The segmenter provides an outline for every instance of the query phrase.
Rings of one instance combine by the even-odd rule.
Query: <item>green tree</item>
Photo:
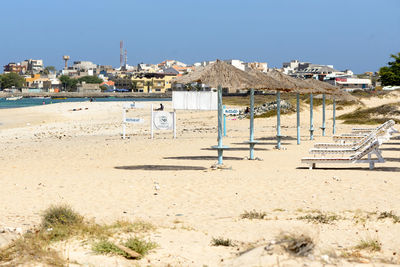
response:
[[[46,74],[48,74],[52,72],[56,72],[56,68],[53,66],[46,66],[44,69],[43,73]]]
[[[25,84],[25,79],[18,74],[16,73],[5,73],[7,74],[0,75],[0,83],[1,89],[16,87],[17,88],[22,88]]]
[[[78,81],[77,79],[69,78],[71,77],[64,75],[62,75],[58,77],[58,78],[62,84],[63,88],[67,91],[75,91],[77,87]]]
[[[400,52],[396,54],[398,55],[392,54],[391,57],[395,60],[393,61],[388,63],[389,66],[387,66],[380,68],[379,73],[381,81],[383,86],[399,86],[400,84]]]
[[[80,78],[79,77],[78,82],[85,82],[89,84],[99,84],[103,82],[103,80],[102,79],[95,76],[85,76]]]

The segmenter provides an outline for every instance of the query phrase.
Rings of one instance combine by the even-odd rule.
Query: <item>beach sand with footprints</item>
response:
[[[130,260],[118,255],[99,255],[92,251],[92,240],[74,238],[55,243],[51,246],[69,262],[69,266],[130,266],[134,265],[169,266],[299,266],[302,262],[314,267],[324,264],[353,265],[363,263],[378,266],[400,263],[400,222],[395,221],[400,212],[400,140],[397,136],[380,147],[386,163],[376,164],[375,170],[368,170],[368,164],[322,164],[312,171],[301,162],[315,142],[332,142],[332,105],[327,106],[327,137],[321,137],[322,106],[315,107],[314,119],[315,141],[309,141],[309,108],[305,104],[301,113],[301,145],[296,145],[296,114],[282,116],[283,150],[275,149],[276,117],[255,119],[255,138],[261,142],[256,145],[255,155],[259,160],[250,161],[246,159],[249,155],[248,145],[243,143],[249,139],[249,120],[227,118],[227,134],[222,143],[232,148],[224,152],[224,168],[214,168],[217,158],[216,152],[210,147],[217,144],[217,111],[177,111],[177,138],[173,139],[172,131],[156,131],[154,139],[150,140],[150,103],[143,109],[130,110],[127,116],[144,118],[144,123],[127,125],[127,139],[121,139],[122,102],[84,102],[80,103],[64,103],[25,108],[0,110],[0,246],[4,248],[8,243],[41,224],[43,211],[52,205],[66,204],[86,218],[100,224],[111,224],[118,220],[134,222],[140,220],[154,225],[152,230],[133,234],[156,243],[156,247],[140,260]],[[301,235],[311,237],[304,242],[313,250],[304,257],[294,255],[288,239]],[[393,93],[386,96],[361,99],[368,108],[399,101],[400,94]],[[337,133],[350,132],[352,127],[366,125],[348,125],[337,120]],[[358,106],[345,106],[337,111],[337,116],[355,110]],[[172,102],[163,102],[166,111],[171,110]],[[229,239],[226,246],[216,244]],[[154,102],[156,108],[160,102]]]

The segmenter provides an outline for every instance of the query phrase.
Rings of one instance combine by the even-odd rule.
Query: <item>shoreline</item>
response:
[[[162,93],[139,93],[125,92],[127,93],[121,92],[116,93],[114,92],[99,92],[101,93],[95,92],[91,93],[87,92],[86,93],[74,92],[61,92],[57,93],[45,92],[36,93],[30,92],[31,93],[14,92],[16,93],[10,92],[6,92],[0,91],[0,98],[12,97],[12,96],[16,97],[21,96],[25,98],[32,97],[49,97],[64,98],[62,97],[71,98],[102,98],[112,97],[119,98],[172,98],[172,92]]]

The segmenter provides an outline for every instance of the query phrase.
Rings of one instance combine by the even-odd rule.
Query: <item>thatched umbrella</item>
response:
[[[291,84],[294,89],[288,91],[297,92],[297,144],[300,144],[300,126],[299,103],[299,93],[306,93],[310,94],[310,139],[313,140],[313,134],[314,130],[313,123],[313,94],[322,94],[323,100],[323,122],[321,127],[323,137],[325,134],[325,94],[332,95],[334,100],[333,115],[333,133],[335,133],[335,98],[339,98],[347,100],[355,99],[351,95],[346,92],[344,92],[337,87],[324,82],[312,79],[303,80],[299,79],[293,78],[278,71],[273,71],[266,74],[274,78],[287,84]]]
[[[199,69],[187,75],[179,77],[174,80],[175,83],[187,84],[196,82],[209,85],[214,88],[218,88],[218,145],[211,148],[218,150],[218,164],[222,166],[223,158],[223,150],[229,147],[223,146],[222,141],[222,123],[223,119],[222,96],[222,88],[251,89],[253,90],[262,88],[260,80],[254,76],[250,75],[250,74],[240,70],[233,66],[224,62],[217,60],[216,62],[205,67]],[[250,139],[250,154],[252,155],[255,143]],[[254,109],[251,113],[254,117]],[[252,129],[250,129],[251,135],[252,137]]]

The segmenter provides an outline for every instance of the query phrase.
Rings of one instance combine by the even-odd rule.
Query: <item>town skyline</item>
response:
[[[294,59],[321,64],[333,65],[338,69],[351,69],[356,73],[376,71],[387,63],[400,45],[400,20],[397,14],[400,10],[400,2],[393,0],[380,2],[369,0],[348,2],[341,0],[325,3],[313,0],[306,0],[301,2],[289,1],[278,3],[271,1],[253,1],[245,4],[238,1],[220,1],[216,3],[207,0],[200,3],[189,3],[178,1],[166,2],[160,1],[143,2],[137,1],[114,1],[112,5],[105,1],[88,1],[82,2],[74,0],[62,3],[44,0],[32,2],[26,0],[21,3],[7,2],[3,4],[5,21],[16,21],[1,30],[4,36],[9,36],[0,45],[0,63],[4,65],[10,62],[17,62],[31,58],[41,58],[47,66],[55,66],[58,70],[63,67],[62,55],[70,55],[71,61],[91,61],[97,64],[119,66],[119,41],[123,40],[128,53],[128,65],[135,65],[142,63],[158,63],[168,59],[173,59],[190,64],[197,62],[219,59],[240,59],[247,62],[267,62],[270,67],[282,68],[282,63]],[[32,25],[32,14],[36,14],[34,20]]]

